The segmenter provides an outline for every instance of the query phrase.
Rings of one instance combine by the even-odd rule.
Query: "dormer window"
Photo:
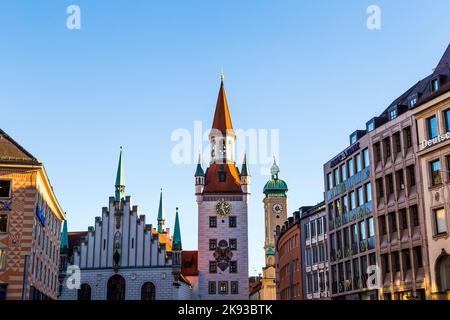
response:
[[[219,182],[226,182],[226,171],[222,165],[218,173],[219,175]]]
[[[370,132],[374,130],[375,128],[375,124],[373,119],[371,120],[366,124],[366,128],[368,132]]]
[[[408,106],[410,109],[414,107],[417,103],[418,99],[418,95],[417,93],[413,95],[408,98]]]
[[[396,118],[397,118],[398,112],[397,114],[397,110],[395,107],[393,110],[392,108],[389,112],[389,119],[392,120]]]
[[[350,135],[350,143],[351,145],[357,142],[357,135],[356,133],[352,133],[354,134]]]
[[[440,87],[440,83],[439,78],[434,78],[436,79],[431,80],[431,88],[432,92],[436,92],[439,88]]]

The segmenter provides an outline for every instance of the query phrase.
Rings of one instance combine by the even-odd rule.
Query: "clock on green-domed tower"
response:
[[[280,169],[276,162],[275,156],[271,171],[271,178],[265,185],[263,191],[265,195],[263,202],[264,203],[265,219],[265,240],[264,247],[265,253],[266,267],[274,265],[275,247],[275,233],[277,226],[281,227],[287,218],[287,194],[288,188],[286,182],[279,178]]]

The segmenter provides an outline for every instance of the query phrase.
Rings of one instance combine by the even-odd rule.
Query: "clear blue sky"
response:
[[[219,76],[222,66],[234,126],[239,128],[280,129],[280,175],[289,185],[289,211],[321,201],[323,193],[323,164],[348,145],[348,135],[387,107],[389,103],[415,82],[430,73],[449,43],[450,19],[450,2],[446,0],[420,1],[145,1],[62,1],[10,1],[0,3],[0,93],[1,127],[44,163],[62,207],[68,213],[69,230],[86,230],[112,195],[120,144],[124,146],[126,189],[147,219],[147,223],[156,223],[159,188],[164,187],[167,223],[173,228],[175,207],[179,206],[184,249],[197,248],[197,214],[194,193],[194,165],[174,165],[171,160],[171,133],[178,128],[193,130],[193,121],[202,120],[207,127],[211,124],[219,86]],[[264,223],[263,218],[262,189],[267,177],[259,175],[259,166],[250,167],[253,173],[252,198],[249,211],[250,233],[250,273],[259,272],[263,262]],[[382,28],[376,32],[366,29],[366,9],[371,3],[381,7]],[[81,30],[67,30],[66,25],[66,7],[75,3],[81,7]]]

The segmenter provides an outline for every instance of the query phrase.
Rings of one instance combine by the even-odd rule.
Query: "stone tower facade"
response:
[[[248,299],[248,207],[250,176],[245,158],[240,173],[234,161],[234,147],[236,136],[233,129],[222,78],[211,132],[209,136],[211,148],[211,161],[205,173],[199,161],[195,175],[195,187],[198,206],[198,286],[194,290],[195,298],[212,300],[217,299]]]
[[[263,202],[264,204],[265,218],[265,241],[264,245],[265,255],[265,266],[263,269],[263,276],[261,280],[261,289],[260,294],[261,300],[276,300],[276,280],[275,257],[275,233],[278,227],[279,229],[287,219],[287,213],[288,209],[287,196],[286,192],[288,191],[287,184],[282,180],[278,176],[280,170],[274,158],[274,163],[271,169],[271,178],[266,184],[263,191],[265,195]]]

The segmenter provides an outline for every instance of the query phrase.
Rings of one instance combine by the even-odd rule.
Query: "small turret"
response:
[[[202,167],[201,162],[201,157],[199,153],[199,155],[198,162],[195,173],[195,193],[198,199],[199,196],[200,198],[201,193],[202,193],[205,182],[205,174]]]
[[[162,192],[162,188],[161,188],[159,205],[157,223],[158,227],[157,230],[160,234],[161,233],[165,232],[165,217],[163,205]]]
[[[123,167],[122,152],[122,147],[120,147],[120,153],[118,166],[116,178],[115,189],[115,201],[120,202],[124,197],[125,192],[124,177]]]
[[[242,190],[244,194],[250,194],[250,188],[251,176],[248,168],[246,156],[246,153],[244,153],[244,157],[242,166],[241,171],[240,178],[241,176],[241,182]]]
[[[181,272],[181,259],[182,245],[180,228],[178,210],[178,206],[176,209],[175,223],[174,226],[174,230],[172,242],[172,268],[175,282],[177,283],[179,281]]]

